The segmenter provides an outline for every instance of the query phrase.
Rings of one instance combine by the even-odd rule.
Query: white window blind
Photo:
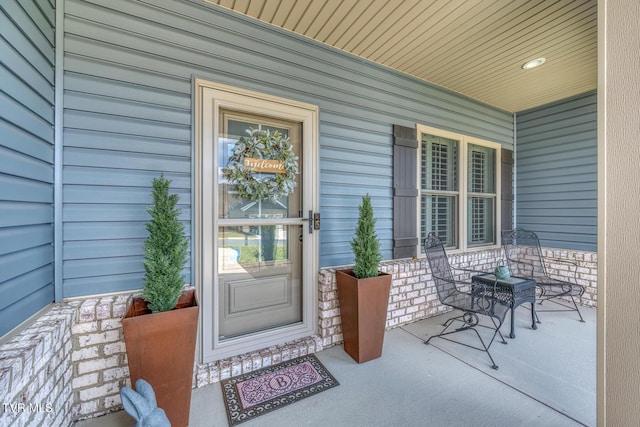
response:
[[[456,208],[458,196],[458,151],[459,141],[432,135],[423,134],[422,166],[422,195],[421,199],[422,211],[421,215],[422,221],[421,232],[425,235],[432,231],[436,232],[447,247],[454,246],[457,239],[456,220]]]

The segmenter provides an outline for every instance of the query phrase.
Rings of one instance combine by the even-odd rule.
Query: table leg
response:
[[[515,312],[515,307],[511,307],[511,331],[509,337],[513,339],[517,338],[516,337],[515,332],[515,318],[514,320]]]
[[[536,316],[535,311],[535,304],[533,301],[531,304],[532,328],[532,329],[536,330],[537,328]]]

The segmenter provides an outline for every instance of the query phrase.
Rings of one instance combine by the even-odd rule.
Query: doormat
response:
[[[246,374],[221,381],[221,385],[230,426],[236,425],[323,391],[339,385],[337,381],[313,354],[287,361]]]

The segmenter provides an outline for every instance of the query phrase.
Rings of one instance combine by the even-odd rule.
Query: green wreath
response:
[[[277,130],[272,132],[268,130],[246,129],[248,136],[244,136],[239,139],[233,152],[223,170],[223,175],[230,183],[235,185],[239,196],[252,201],[269,200],[275,201],[291,193],[296,185],[295,176],[299,173],[298,164],[298,158],[295,154],[290,139]],[[255,163],[256,160],[265,160],[277,165],[278,173],[257,173],[255,168],[246,164],[246,159]]]

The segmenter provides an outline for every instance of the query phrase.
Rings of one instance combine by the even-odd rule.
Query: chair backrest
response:
[[[443,245],[440,239],[434,232],[430,232],[425,240],[423,244],[425,253],[426,254],[438,295],[441,301],[446,300],[449,296],[457,291],[454,281],[450,265]]]
[[[538,237],[535,232],[517,228],[513,230],[502,232],[502,244],[512,275],[531,278],[548,277]],[[529,266],[534,266],[532,272]]]

